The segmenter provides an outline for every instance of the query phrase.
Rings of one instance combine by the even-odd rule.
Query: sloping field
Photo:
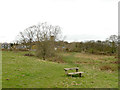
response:
[[[28,53],[26,52],[19,52],[7,51],[3,51],[2,54],[2,71],[3,75],[2,80],[2,87],[5,88],[118,88],[118,77],[117,62],[116,64],[117,59],[114,58],[114,56],[106,56],[94,55],[78,53],[61,53],[63,60],[66,63],[61,63],[46,61],[44,61],[33,56],[24,56],[25,53]],[[67,67],[76,67],[77,65],[80,69],[78,70],[81,71],[85,72],[82,77],[72,77],[66,76],[64,71],[63,69]]]

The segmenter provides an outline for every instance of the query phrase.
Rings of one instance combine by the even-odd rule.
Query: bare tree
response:
[[[118,40],[118,36],[116,35],[111,35],[108,39],[112,42],[117,42]]]
[[[35,35],[36,26],[34,26],[36,25],[32,26],[26,29],[22,32],[20,32],[19,37],[19,43],[24,45],[30,50],[32,46],[33,41],[35,41],[35,37],[34,39]]]
[[[57,40],[59,40],[59,38],[61,35],[61,30],[59,26],[55,26],[49,25],[46,23],[42,23],[37,26],[37,31],[36,29],[37,32],[36,33],[37,47],[37,54],[36,52],[37,56],[44,58],[42,59],[44,60],[48,57],[54,56],[55,54],[55,50],[54,49],[55,47],[54,42]]]
[[[58,40],[60,40],[58,39],[62,36],[61,33],[61,28],[59,26],[55,26],[49,25],[45,22],[46,23],[41,23],[37,25],[32,26],[26,29],[22,32],[20,32],[19,37],[19,43],[22,44],[23,44],[30,47],[28,48],[31,49],[33,42],[35,43],[37,47],[36,51],[36,55],[43,58],[45,61],[46,57],[50,57],[55,55],[55,51],[54,49],[55,47],[54,42]]]
[[[112,48],[111,52],[114,53],[115,53],[118,45],[118,36],[116,35],[111,35],[108,39],[110,42],[110,44]]]

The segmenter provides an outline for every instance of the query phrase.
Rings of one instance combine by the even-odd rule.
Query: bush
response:
[[[43,58],[44,61],[46,58],[54,57],[55,56],[54,43],[52,41],[48,40],[40,42],[39,42],[35,45],[37,45],[36,56],[40,58]]]
[[[56,62],[59,63],[65,63],[63,59],[62,60],[62,56],[61,56],[55,55],[57,56],[47,59],[50,61]]]

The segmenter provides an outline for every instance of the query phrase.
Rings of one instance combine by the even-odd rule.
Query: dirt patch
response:
[[[94,62],[88,62],[82,61],[84,62],[78,61],[74,62],[77,64],[97,64]]]
[[[63,59],[61,58],[63,57],[58,56],[57,57],[51,58],[50,57],[49,61],[60,63],[65,63]]]
[[[24,56],[34,56],[36,55],[30,54],[24,54]]]
[[[79,64],[90,64],[87,62],[83,62],[77,61],[74,63]]]

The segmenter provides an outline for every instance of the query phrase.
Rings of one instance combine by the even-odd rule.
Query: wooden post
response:
[[[81,78],[81,73],[79,74],[80,76]]]
[[[66,69],[65,72],[67,74],[68,74]]]
[[[76,72],[78,72],[78,69],[76,67]]]

